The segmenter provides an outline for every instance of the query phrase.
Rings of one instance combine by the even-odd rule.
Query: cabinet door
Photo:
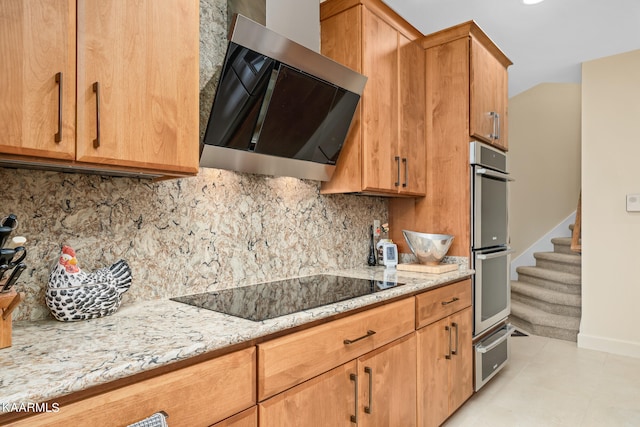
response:
[[[363,110],[362,130],[363,134],[363,190],[391,192],[396,192],[400,183],[398,179],[400,160],[397,150],[398,112],[398,31],[364,7],[363,14],[364,38],[363,73],[368,79],[361,102]]]
[[[198,41],[199,3],[195,0],[112,0],[107,2],[78,0],[78,78],[77,161],[197,174],[198,164]]]
[[[399,62],[398,66],[400,75],[399,83],[400,109],[400,119],[399,149],[401,161],[401,182],[398,188],[400,193],[411,195],[424,195],[426,186],[425,127],[425,51],[418,45],[399,33]]]
[[[358,421],[359,426],[369,427],[377,426],[384,427],[394,425],[408,427],[416,425],[416,337],[414,333],[385,346],[358,359],[359,396],[358,403],[359,408]]]
[[[449,378],[450,389],[449,402],[449,413],[453,413],[457,409],[473,394],[473,358],[472,335],[472,308],[469,307],[459,312],[454,314],[449,317],[449,324],[452,329],[454,337],[453,347],[455,352],[451,358]]]
[[[355,415],[356,378],[356,362],[352,361],[275,396],[259,404],[259,427],[297,427],[302,426],[309,427],[342,426],[349,427],[353,426],[351,419]]]
[[[507,97],[507,71],[493,55],[475,39],[471,39],[470,44],[471,59],[470,66],[470,135],[493,145],[507,147],[507,138],[506,127],[507,119],[506,115]]]
[[[76,15],[75,0],[41,0],[37,1],[3,0],[0,10],[0,153],[72,160],[75,154],[75,29]]]
[[[439,426],[449,415],[448,405],[449,385],[449,363],[451,355],[449,344],[449,319],[445,318],[417,331],[417,380],[418,386],[417,390],[418,400],[418,425],[423,427],[432,426]]]

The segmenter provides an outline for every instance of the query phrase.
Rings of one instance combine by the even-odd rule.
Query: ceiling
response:
[[[473,19],[514,63],[509,69],[509,97],[514,96],[540,83],[555,82],[581,82],[581,63],[587,61],[633,50],[640,49],[640,0],[547,0],[535,5],[524,5],[521,0],[382,0],[425,35],[430,33]]]

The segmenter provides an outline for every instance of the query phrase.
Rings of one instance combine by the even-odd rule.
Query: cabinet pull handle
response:
[[[373,385],[373,373],[371,368],[369,367],[365,367],[364,371],[369,375],[369,391],[368,406],[365,406],[364,411],[368,414],[372,414],[372,397],[373,389],[372,391]]]
[[[97,149],[100,145],[100,108],[99,83],[94,81],[93,86],[93,91],[96,95],[95,100],[96,98],[96,139],[93,140],[93,147]]]
[[[348,339],[346,339],[342,342],[346,345],[352,344],[356,342],[366,338],[375,334],[376,332],[372,330],[367,330],[366,334],[362,336],[352,340]]]
[[[408,179],[408,163],[407,158],[403,158],[402,161],[404,165],[404,169],[405,177],[404,182],[402,185],[403,189],[407,187]]]
[[[493,127],[492,132],[489,136],[490,140],[491,139],[497,140],[500,139],[500,117],[499,113],[495,112],[489,112],[490,117],[492,117],[493,121]]]
[[[443,301],[440,303],[444,306],[448,305],[449,304],[453,303],[459,300],[459,298],[457,297],[453,297],[451,300],[447,301]]]
[[[452,339],[451,333],[451,329],[449,326],[445,326],[445,331],[449,332],[448,333],[448,338],[449,342],[448,349],[448,354],[445,355],[445,359],[451,359],[452,351],[451,341]]]
[[[55,81],[58,85],[58,124],[57,122],[58,128],[58,132],[56,133],[54,138],[56,143],[62,142],[62,125],[63,103],[63,79],[62,72],[58,72],[55,76]]]
[[[458,354],[459,342],[459,331],[458,324],[455,322],[452,323],[452,328],[455,328],[455,350],[453,350],[451,351],[452,355],[456,355]]]
[[[394,158],[397,163],[397,179],[395,183],[394,184],[395,187],[398,187],[400,184],[401,177],[400,176],[400,158],[399,156],[395,156],[395,158]]]
[[[355,394],[354,392],[355,398],[355,415],[351,415],[349,420],[353,423],[357,424],[358,422],[358,378],[356,374],[351,373],[350,376],[350,380],[355,382],[355,387],[354,385]]]

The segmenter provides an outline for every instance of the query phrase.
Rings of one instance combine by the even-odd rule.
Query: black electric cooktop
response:
[[[260,321],[277,317],[296,312],[350,299],[384,290],[404,284],[393,281],[380,281],[332,275],[316,275],[264,283],[255,285],[172,298],[172,300],[254,321]]]

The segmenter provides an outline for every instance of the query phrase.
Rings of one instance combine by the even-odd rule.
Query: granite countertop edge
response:
[[[64,323],[53,320],[14,323],[12,347],[0,349],[0,413],[14,411],[17,406],[49,401],[73,393],[206,353],[244,343],[318,320],[330,317],[405,295],[409,295],[471,276],[474,271],[461,266],[458,270],[442,274],[428,274],[397,271],[397,281],[403,281],[405,285],[360,297],[258,322],[243,319],[165,299],[141,302],[122,307],[112,316],[81,322]],[[385,269],[381,267],[361,267],[363,268],[327,270],[325,274],[336,274],[366,279],[385,280]]]

